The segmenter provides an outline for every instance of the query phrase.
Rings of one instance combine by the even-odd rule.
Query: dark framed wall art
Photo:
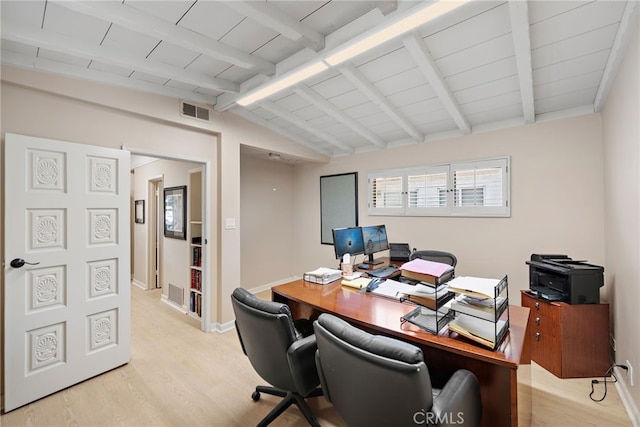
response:
[[[142,224],[146,223],[145,222],[145,201],[143,200],[136,200],[135,203],[135,210],[134,208],[135,216],[135,223]]]
[[[164,189],[164,237],[186,240],[186,215],[187,190],[187,186],[177,186],[175,187],[169,187]]]
[[[336,228],[358,226],[358,200],[357,181],[358,175],[356,171],[351,173],[322,176],[320,177],[321,231],[321,244],[333,244],[332,228]]]

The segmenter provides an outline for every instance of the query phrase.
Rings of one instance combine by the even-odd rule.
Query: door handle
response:
[[[25,264],[30,265],[37,265],[40,263],[38,262],[33,263],[29,262],[28,262],[23,259],[19,258],[15,258],[10,262],[10,266],[14,268],[20,268],[24,266]]]

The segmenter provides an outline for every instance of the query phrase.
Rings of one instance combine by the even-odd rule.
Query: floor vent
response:
[[[176,286],[172,284],[169,284],[169,290],[168,299],[173,302],[181,306],[183,305],[184,299],[183,289],[180,287]]]
[[[182,102],[182,109],[181,113],[186,116],[196,118],[202,120],[209,121],[209,116],[210,116],[208,108],[189,103],[185,102]]]

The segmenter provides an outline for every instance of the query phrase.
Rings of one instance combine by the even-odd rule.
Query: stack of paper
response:
[[[468,314],[489,321],[496,322],[496,307],[500,308],[506,300],[504,297],[492,298],[477,298],[470,295],[459,294],[451,304],[452,309],[458,312]]]
[[[352,287],[357,289],[361,289],[367,286],[370,281],[372,280],[371,278],[367,278],[361,277],[350,280],[349,280],[345,277],[341,282],[343,286],[345,286]]]
[[[449,329],[463,336],[486,346],[492,349],[496,347],[496,340],[501,337],[503,331],[507,326],[507,322],[502,320],[501,320],[496,323],[490,322],[486,322],[476,318],[460,314],[448,324]]]
[[[461,276],[453,279],[448,282],[449,288],[453,292],[471,295],[480,298],[495,298],[495,289],[501,281],[500,279],[494,279],[462,276]]]
[[[453,277],[454,272],[454,268],[448,264],[425,260],[417,258],[404,264],[400,268],[403,276],[433,285],[440,284],[445,282]]]
[[[394,280],[388,279],[381,283],[372,293],[378,295],[399,300],[406,299],[427,307],[432,309],[436,309],[436,292],[435,288],[421,284],[413,285],[399,282]],[[453,294],[447,292],[446,285],[442,285],[437,288],[438,303],[442,304],[449,299],[448,295],[453,296]]]
[[[337,280],[342,277],[342,270],[331,269],[322,267],[315,270],[308,272],[304,273],[303,280],[314,283],[321,284],[327,284]]]

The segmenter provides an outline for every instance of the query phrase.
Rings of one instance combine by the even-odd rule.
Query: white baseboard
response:
[[[180,312],[183,314],[188,314],[189,312],[188,308],[184,306],[181,306],[169,300],[167,296],[166,295],[162,295],[161,297],[161,301]]]
[[[224,333],[235,328],[235,321],[233,320],[228,322],[222,323],[215,323],[211,324],[209,332],[213,332]]]
[[[145,283],[141,282],[136,279],[132,279],[131,283],[135,286],[136,286],[144,290],[147,290],[147,286]]]
[[[301,279],[301,277],[299,276],[292,276],[287,278],[276,281],[256,287],[255,287],[251,289],[246,289],[250,292],[254,294],[268,290],[275,286],[283,284],[288,283],[295,280]]]
[[[627,383],[623,380],[618,380],[615,385],[626,412],[630,419],[632,426],[636,427],[640,427],[640,410],[634,401],[630,393]],[[616,366],[615,371],[617,378],[625,378],[626,372]]]
[[[281,284],[288,283],[292,281],[302,278],[298,276],[291,276],[291,277],[283,279],[259,286],[247,290],[254,294],[269,290],[273,287]],[[220,333],[226,332],[235,328],[235,320],[233,320],[223,323],[218,323],[218,322],[210,324],[210,331],[214,331]]]

